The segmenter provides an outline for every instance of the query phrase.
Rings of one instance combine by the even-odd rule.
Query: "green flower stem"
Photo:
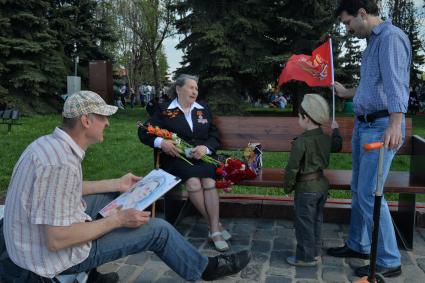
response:
[[[189,164],[193,166],[193,163],[192,163],[184,157],[181,155],[179,155],[179,158],[183,159],[185,161]]]
[[[212,164],[217,166],[221,164],[220,163],[219,161],[215,159],[210,156],[206,155],[205,155],[201,157],[201,160],[207,163]],[[179,138],[178,141],[178,147],[180,148],[181,152],[183,152],[188,148],[192,148],[194,147],[182,139]],[[189,162],[188,160],[187,162]]]

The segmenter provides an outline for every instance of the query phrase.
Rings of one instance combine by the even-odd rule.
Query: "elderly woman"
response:
[[[194,146],[191,155],[187,157],[193,165],[190,164],[178,157],[179,153],[175,141],[149,135],[143,127],[139,128],[139,138],[144,144],[161,149],[160,167],[166,171],[181,178],[185,183],[190,200],[206,220],[210,228],[209,238],[214,242],[215,248],[219,251],[225,251],[229,249],[227,242],[232,236],[219,223],[219,197],[215,185],[215,166],[201,161],[202,155],[214,153],[219,144],[218,132],[213,122],[213,116],[207,104],[196,101],[198,94],[197,77],[186,75],[180,75],[168,91],[171,101],[160,104],[153,116],[145,124],[150,124],[171,131],[190,144]]]

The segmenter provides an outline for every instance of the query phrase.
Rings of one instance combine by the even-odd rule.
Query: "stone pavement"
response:
[[[340,282],[351,282],[358,278],[353,275],[353,268],[365,265],[368,261],[357,259],[341,259],[323,255],[317,267],[294,267],[287,264],[285,260],[287,256],[292,255],[295,248],[295,235],[292,221],[283,220],[252,218],[228,218],[222,220],[223,225],[230,231],[233,237],[230,241],[232,251],[237,251],[245,249],[250,249],[252,253],[252,259],[248,267],[238,274],[221,279],[213,282],[253,282],[280,283],[295,282],[299,283]],[[153,253],[146,252],[127,257],[123,259],[103,265],[99,270],[103,272],[118,271],[121,282],[137,283],[156,282],[168,283],[186,282],[171,270]],[[425,283],[425,229],[418,229],[415,234],[413,251],[401,251],[403,274],[399,277],[385,279],[389,283]],[[177,228],[202,254],[213,256],[218,254],[206,238],[208,230],[207,226],[203,220],[196,216],[191,216],[183,219]],[[344,225],[324,223],[322,234],[324,254],[326,248],[338,246],[343,244],[348,232],[348,226]]]

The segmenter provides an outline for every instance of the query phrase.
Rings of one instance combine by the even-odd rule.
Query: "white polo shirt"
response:
[[[72,266],[80,263],[88,257],[91,246],[91,242],[81,245],[68,248],[55,252],[48,251],[47,247],[43,224],[55,226],[68,226],[74,223],[84,222],[92,219],[85,212],[86,205],[82,197],[82,172],[81,165],[85,152],[73,140],[67,133],[57,127],[53,133],[39,138],[29,145],[23,153],[14,168],[5,203],[4,224],[4,233],[7,250],[12,261],[19,266],[44,277],[53,277]]]

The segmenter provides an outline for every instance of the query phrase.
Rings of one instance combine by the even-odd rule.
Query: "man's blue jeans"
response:
[[[377,167],[379,155],[379,150],[373,150],[368,152],[363,149],[364,144],[383,140],[383,135],[385,130],[389,124],[389,117],[380,118],[371,123],[367,123],[359,122],[356,118],[352,139],[352,180],[351,184],[352,198],[352,202],[351,221],[347,246],[353,250],[362,253],[370,253],[371,239],[373,219],[374,195],[376,189],[377,173]],[[400,266],[400,256],[390,213],[386,200],[382,197],[377,253],[377,265],[381,267],[387,267],[387,268]],[[383,172],[384,180],[386,179],[396,150],[385,149]],[[402,125],[403,143],[405,136],[405,123],[403,119]]]
[[[189,281],[195,281],[200,278],[208,263],[208,258],[200,254],[186,239],[167,222],[157,218],[152,218],[148,223],[138,228],[124,228],[116,229],[96,240],[92,241],[92,246],[88,258],[81,263],[63,272],[64,274],[76,273],[92,269],[105,263],[113,261],[126,256],[144,251],[153,251],[173,270],[183,278]],[[86,196],[84,198],[87,203],[87,208],[86,212],[94,219],[100,210],[118,195],[110,192],[110,194],[101,194]]]

